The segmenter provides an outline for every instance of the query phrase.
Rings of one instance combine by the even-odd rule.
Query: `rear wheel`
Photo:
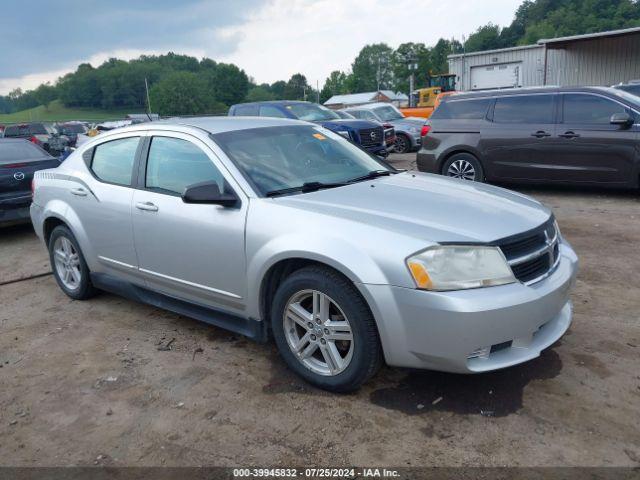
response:
[[[89,270],[78,244],[78,243],[71,231],[66,226],[60,225],[55,228],[52,232],[49,241],[49,248],[50,260],[54,275],[58,284],[65,294],[74,299],[81,300],[87,299],[94,295],[96,291],[91,282]]]
[[[450,157],[444,164],[442,170],[442,175],[465,180],[483,182],[484,180],[484,174],[482,166],[476,157],[468,153],[458,153]]]
[[[275,340],[282,357],[291,369],[311,383],[323,389],[340,392],[354,391],[377,372],[382,360],[380,344],[374,319],[367,305],[350,281],[331,269],[313,266],[304,268],[293,273],[280,285],[274,297],[271,318],[271,324]]]

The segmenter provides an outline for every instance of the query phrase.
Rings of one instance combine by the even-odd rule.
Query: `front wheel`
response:
[[[482,166],[475,156],[468,153],[460,153],[452,156],[444,163],[442,170],[442,175],[465,180],[480,182],[484,182],[484,174]]]
[[[400,154],[409,153],[411,150],[411,140],[406,135],[402,134],[396,134],[395,152]]]
[[[282,357],[290,368],[309,382],[323,389],[339,392],[354,391],[377,372],[382,362],[381,348],[374,319],[366,303],[350,281],[338,273],[326,267],[305,267],[293,273],[280,285],[274,297],[271,313],[271,324],[276,344]]]

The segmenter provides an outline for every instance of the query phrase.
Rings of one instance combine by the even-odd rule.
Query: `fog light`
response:
[[[477,358],[484,359],[488,359],[491,351],[491,346],[486,346],[488,347],[482,347],[475,350],[469,354],[467,358],[470,359]]]

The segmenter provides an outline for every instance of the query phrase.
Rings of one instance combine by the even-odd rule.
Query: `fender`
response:
[[[248,259],[247,270],[248,287],[247,306],[247,314],[254,318],[260,318],[260,295],[263,279],[270,268],[280,261],[290,259],[304,259],[316,261],[327,265],[340,272],[355,283],[389,284],[388,279],[381,269],[364,250],[343,238],[335,237],[326,237],[320,238],[302,234],[291,234],[278,237],[264,244]]]

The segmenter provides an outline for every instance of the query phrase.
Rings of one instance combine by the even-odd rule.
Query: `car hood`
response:
[[[345,127],[351,128],[356,130],[373,128],[381,126],[376,123],[367,120],[347,119],[334,119],[336,120],[331,120],[315,122],[326,128],[333,130],[338,130]]]
[[[394,120],[389,122],[395,126],[410,127],[415,127],[419,129],[424,125],[426,119],[422,119],[414,117],[406,117],[406,118]]]
[[[431,242],[471,242],[486,243],[533,229],[549,219],[551,212],[540,203],[524,195],[489,185],[415,172],[408,172],[346,186],[274,199],[295,208],[361,223]]]

